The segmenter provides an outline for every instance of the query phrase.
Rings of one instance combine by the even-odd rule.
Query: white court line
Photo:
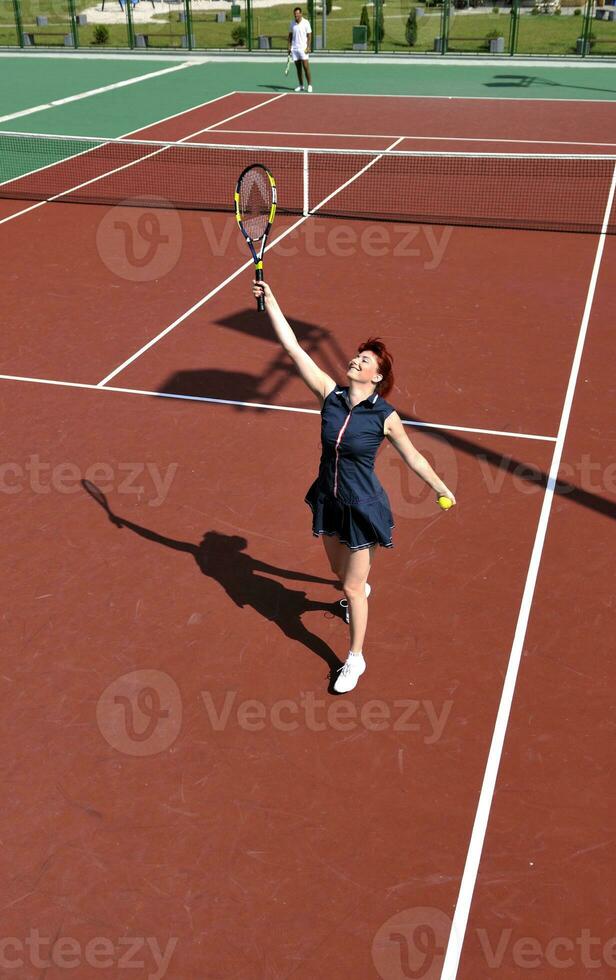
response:
[[[43,104],[6,115],[0,117],[0,124],[5,122],[54,107],[60,106],[87,98],[110,91],[135,84],[190,67],[197,63],[187,61],[177,65],[145,74],[79,93]]]
[[[281,411],[293,413],[320,415],[320,410],[288,406],[282,406],[265,403],[258,403],[202,396],[185,395],[171,392],[163,392],[107,385],[93,384],[12,375],[0,374],[0,380],[82,389],[96,391],[103,391],[163,398],[264,410]],[[556,437],[525,433],[469,427],[401,419],[402,423],[407,426],[485,435],[539,441],[556,442]]]
[[[489,143],[507,143],[527,145],[546,145],[616,147],[616,143],[562,140],[513,139],[503,138],[471,138],[467,137],[406,135],[401,138],[405,140],[426,141],[441,141]],[[326,132],[281,131],[244,129],[225,129],[218,132],[239,134],[288,136],[304,136],[324,138],[389,139],[394,139],[394,136],[387,134],[330,133]]]
[[[562,412],[547,484],[525,584],[510,656],[484,776],[442,971],[440,980],[456,980],[472,900],[482,852],[519,669],[558,476],[585,342],[616,188],[616,170],[615,166],[595,258]]]
[[[116,168],[107,171],[77,185],[64,189],[57,194],[49,197],[45,200],[37,202],[0,220],[0,225],[54,201],[58,200],[67,195],[129,168],[136,166],[158,154],[164,152],[171,146],[188,141],[198,135],[212,130],[217,123],[191,133],[172,143],[161,146],[151,153]],[[60,167],[66,160],[75,158],[100,148],[100,144],[98,144],[79,153],[47,165],[4,182],[9,183],[15,182],[33,173],[56,166]],[[229,121],[284,97],[288,93],[282,93],[271,98],[262,103],[250,107],[228,117],[220,122]],[[152,123],[153,127],[159,123]]]
[[[420,99],[448,101],[484,101],[494,103],[527,102],[568,103],[572,103],[578,106],[583,106],[588,103],[605,105],[607,107],[614,106],[612,99],[540,98],[520,96],[518,92],[522,86],[516,86],[517,91],[509,96],[484,96],[454,95],[450,96],[421,94],[389,93],[384,94],[374,93],[341,92],[331,93],[322,92],[310,94],[310,99],[327,98],[362,98],[399,99]],[[455,65],[452,61],[446,65],[439,61],[438,65],[442,67],[458,67],[462,64],[466,67],[470,67],[471,61]],[[584,67],[591,68],[590,64],[584,65],[550,65],[546,67],[564,67],[571,68]],[[306,93],[287,92],[293,98],[307,98]],[[613,62],[599,64],[595,62],[591,67],[613,67]],[[503,67],[517,68],[525,66],[520,62],[516,62],[514,67],[508,61]],[[481,62],[481,67],[495,67],[496,63]],[[248,89],[244,94],[263,94]],[[326,65],[334,63],[335,59],[327,59]],[[246,60],[240,57],[234,59],[237,63]],[[214,57],[207,59],[213,63],[218,59]],[[405,66],[400,61],[399,66],[409,68],[408,62]],[[526,67],[541,67],[530,64]],[[557,83],[558,87],[568,87]],[[420,62],[413,62],[414,67]],[[388,62],[391,66],[396,62]],[[422,64],[429,64],[425,60]],[[274,60],[279,63],[278,59]]]
[[[162,331],[148,342],[99,382],[99,386],[103,386],[174,329],[212,298],[245,270],[254,265],[251,257],[229,276]],[[273,241],[269,247],[271,249],[322,207],[330,200],[353,182],[383,157],[377,156],[352,177],[325,198],[306,215],[302,216]],[[397,139],[385,150],[388,151],[394,148],[401,139]]]

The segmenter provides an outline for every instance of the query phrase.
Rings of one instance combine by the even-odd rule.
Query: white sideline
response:
[[[615,165],[594,262],[559,426],[546,489],[530,560],[511,650],[473,827],[440,980],[456,980],[461,955],[480,862],[518,674],[556,486],[585,342],[616,188],[616,169]]]
[[[103,391],[189,401],[263,410],[280,411],[295,413],[320,415],[320,411],[315,409],[250,402],[204,396],[189,395],[107,385],[103,387],[99,384],[84,383],[4,374],[0,374],[0,380],[99,391]],[[499,430],[495,430],[402,419],[404,425],[414,428],[426,428],[447,431],[452,431],[493,436],[515,438],[527,440],[555,442],[556,437]]]
[[[103,386],[169,333],[212,298],[229,283],[245,270],[253,265],[253,260],[250,258],[219,284],[179,317],[127,359],[99,382],[99,386]],[[291,225],[273,241],[269,247],[271,249],[305,221],[313,214],[320,210],[327,202],[356,180],[371,167],[380,160],[382,156],[377,156],[364,167],[320,202],[308,214],[304,215]],[[401,138],[399,138],[386,148],[385,152],[394,148]]]
[[[7,222],[65,196],[66,195],[140,163],[149,158],[167,149],[167,143],[165,145],[147,155],[122,166],[105,172],[89,180],[65,189],[59,193],[20,210],[0,220],[0,225]],[[69,160],[93,151],[100,147],[97,143],[96,145],[71,156],[10,179],[3,183],[10,183],[36,172],[55,166],[59,166]],[[229,121],[270,103],[284,97],[287,93],[282,93],[254,106],[248,108],[230,116],[220,122]],[[216,123],[185,136],[174,142],[183,143],[202,133],[209,131],[220,123]],[[173,118],[194,110],[190,109],[182,111],[166,118]],[[225,95],[212,100],[211,103],[229,96]],[[167,120],[163,119],[150,125],[155,126]],[[207,102],[202,105],[211,104]]]
[[[177,65],[113,83],[56,100],[9,114],[0,117],[0,124],[5,122],[54,107],[60,106],[110,91],[135,84],[190,67],[197,63],[187,61]]]

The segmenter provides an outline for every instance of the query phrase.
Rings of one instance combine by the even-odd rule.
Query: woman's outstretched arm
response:
[[[453,494],[436,473],[425,458],[416,448],[407,436],[401,420],[397,412],[392,412],[385,421],[385,435],[401,456],[410,469],[414,472],[430,486],[437,496],[447,496],[455,505],[456,501]]]
[[[262,294],[265,299],[265,307],[275,332],[282,346],[294,363],[301,378],[318,399],[320,406],[336,385],[335,381],[321,369],[300,345],[292,329],[281,310],[279,305],[270,287],[264,282],[259,282],[255,280],[253,284],[253,292],[256,299]]]

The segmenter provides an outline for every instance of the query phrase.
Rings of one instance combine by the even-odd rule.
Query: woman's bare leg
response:
[[[348,547],[340,542],[339,538],[332,536],[322,535],[323,545],[332,571],[337,577],[340,583],[340,588],[342,588],[348,562],[351,553]]]
[[[343,580],[343,589],[350,607],[350,650],[354,653],[362,653],[368,619],[368,603],[365,588],[375,548],[375,546],[350,553]]]

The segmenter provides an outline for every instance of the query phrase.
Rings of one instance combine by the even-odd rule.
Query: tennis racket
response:
[[[261,164],[254,164],[245,168],[238,179],[234,196],[237,223],[249,246],[255,265],[257,281],[263,281],[263,259],[267,238],[275,216],[277,196],[275,179],[269,170]],[[262,295],[257,300],[257,308],[261,313],[265,308],[265,301]],[[258,254],[255,246],[259,246]]]
[[[284,71],[285,76],[288,75],[290,69],[291,61],[291,55],[292,54],[288,53],[286,64]]]

